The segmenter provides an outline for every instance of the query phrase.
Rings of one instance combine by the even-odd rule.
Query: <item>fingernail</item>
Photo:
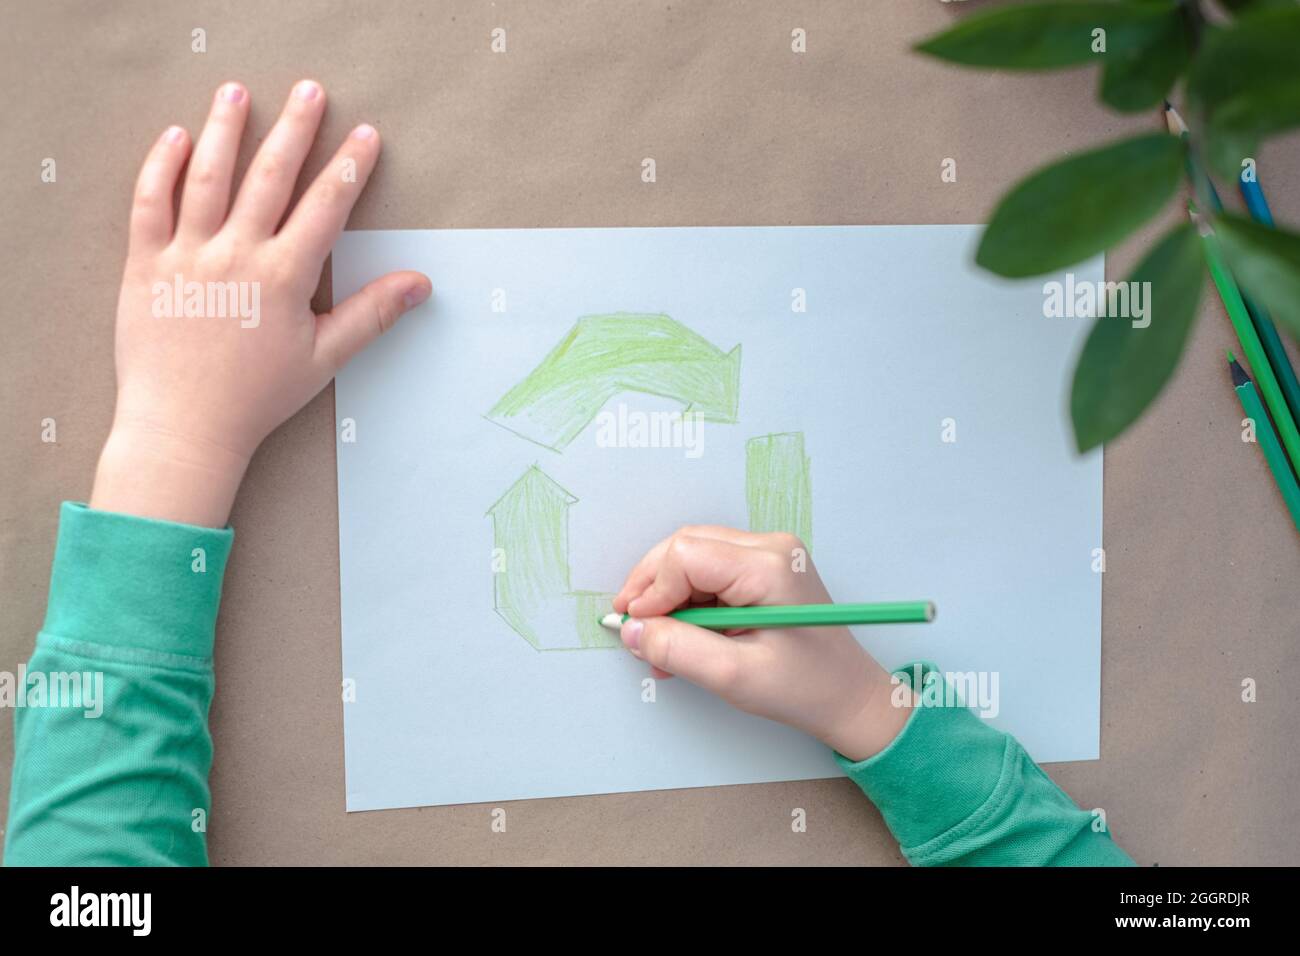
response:
[[[356,139],[364,141],[372,139],[376,134],[376,130],[368,124],[362,124],[353,131],[352,136]]]
[[[305,80],[299,83],[295,88],[295,95],[300,99],[306,101],[310,101],[316,98],[320,91],[319,85],[313,81]]]
[[[425,301],[429,296],[431,292],[431,288],[422,284],[418,284],[407,291],[404,297],[405,306],[409,309]]]
[[[172,144],[178,144],[184,139],[185,133],[184,129],[178,126],[172,126],[165,132],[164,137],[165,142]]]
[[[225,100],[232,104],[237,104],[241,102],[245,95],[245,91],[238,83],[229,83],[223,88],[222,95]]]
[[[629,650],[635,651],[639,650],[639,641],[644,629],[644,622],[634,618],[630,618],[621,625],[620,636],[622,641]]]

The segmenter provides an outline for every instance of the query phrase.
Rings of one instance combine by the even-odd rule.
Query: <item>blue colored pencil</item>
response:
[[[1272,228],[1275,224],[1263,191],[1256,174],[1256,178],[1249,181],[1243,178],[1239,177],[1240,192],[1251,216],[1255,221]],[[1242,176],[1246,175],[1244,169]]]
[[[1242,298],[1284,399],[1293,419],[1300,423],[1300,385],[1276,327],[1266,309],[1251,298],[1247,289],[1239,288]],[[1273,226],[1272,216],[1257,179],[1248,183],[1238,175],[1240,190],[1252,218],[1269,227]],[[1179,113],[1169,102],[1165,101],[1165,119],[1170,133],[1190,140],[1190,131]],[[1213,210],[1217,213],[1223,210],[1222,201],[1207,173],[1203,181]],[[1189,170],[1193,169],[1189,155]],[[1257,378],[1260,372],[1254,368]]]

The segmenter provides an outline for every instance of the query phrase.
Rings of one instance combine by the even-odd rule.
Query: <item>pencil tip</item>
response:
[[[1179,113],[1167,99],[1164,103],[1164,114],[1167,126],[1170,133],[1177,136],[1188,134],[1188,128],[1185,122]]]
[[[615,612],[611,612],[600,619],[600,624],[606,628],[617,630],[621,628],[622,619],[622,615]]]
[[[1234,358],[1230,363],[1230,372],[1234,388],[1238,388],[1246,384],[1251,381],[1250,377],[1238,362]]]

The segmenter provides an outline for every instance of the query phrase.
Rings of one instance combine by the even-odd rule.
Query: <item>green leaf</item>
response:
[[[1183,173],[1184,141],[1162,132],[1126,140],[1075,156],[1033,173],[1003,197],[982,237],[975,261],[984,268],[1007,277],[1033,276],[1065,266],[1109,248],[1157,212],[1175,191]]]
[[[1267,309],[1275,320],[1289,328],[1293,335],[1300,336],[1300,235],[1267,227],[1244,218],[1228,214],[1222,214],[1215,219],[1215,232],[1228,264],[1242,289]]]
[[[1151,21],[1149,35],[1142,43],[1131,50],[1111,51],[1104,61],[1100,94],[1103,101],[1117,110],[1131,112],[1150,108],[1161,102],[1190,61],[1191,42],[1186,19],[1178,9],[1159,12]]]
[[[1246,157],[1255,156],[1262,139],[1300,124],[1300,85],[1289,88],[1273,88],[1266,95],[1242,97],[1219,108],[1207,126],[1207,157],[1210,164],[1218,171],[1227,176],[1239,174],[1242,162]]]
[[[1226,175],[1236,175],[1243,158],[1254,154],[1261,139],[1300,124],[1300,8],[1292,5],[1285,9],[1265,9],[1242,16],[1228,27],[1209,29],[1188,77],[1188,94],[1193,108],[1203,116],[1206,130],[1205,143],[1208,160],[1215,169]]]
[[[914,49],[948,61],[971,66],[1026,70],[1038,70],[1072,66],[1134,50],[1149,41],[1156,19],[1179,6],[1172,0],[1152,0],[1148,2],[1116,3],[1077,2],[1037,3],[1011,6],[965,17],[958,25],[917,45]],[[1106,53],[1094,52],[1094,29],[1106,30]]]
[[[1132,319],[1114,316],[1098,317],[1085,344],[1073,377],[1071,411],[1077,447],[1081,453],[1115,438],[1138,419],[1163,388],[1177,366],[1195,319],[1204,273],[1199,237],[1191,222],[1170,231],[1137,267],[1128,282],[1150,283],[1144,296],[1150,322],[1146,327],[1133,327]]]

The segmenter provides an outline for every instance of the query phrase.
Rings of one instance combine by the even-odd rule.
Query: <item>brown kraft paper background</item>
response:
[[[113,407],[112,332],[131,186],[148,143],[173,121],[197,133],[216,85],[237,78],[251,89],[254,109],[241,160],[246,163],[295,79],[310,75],[327,87],[331,105],[305,173],[312,176],[352,125],[369,120],[385,135],[384,155],[349,228],[983,223],[1007,186],[1046,160],[1159,124],[1155,114],[1120,118],[1097,106],[1093,70],[1027,75],[960,70],[909,53],[909,45],[982,4],[895,0],[599,2],[595,0],[212,3],[135,2],[7,4],[0,56],[6,103],[0,114],[4,341],[0,353],[0,670],[16,671],[42,622],[60,500],[85,500]],[[1115,838],[1142,864],[1300,864],[1297,669],[1300,665],[1300,544],[1257,446],[1240,442],[1240,411],[1223,355],[1235,343],[1220,304],[1206,285],[1199,323],[1177,376],[1146,418],[1106,450],[1101,761],[1048,766],[1049,773],[1083,808],[1104,808]],[[333,387],[270,437],[252,463],[231,520],[237,533],[218,626],[210,852],[214,864],[512,863],[533,864],[903,864],[874,807],[845,779],[506,803],[507,832],[492,832],[492,804],[344,814]],[[1278,222],[1300,224],[1300,151],[1295,137],[1271,142],[1257,157]],[[1107,258],[1108,279],[1123,279],[1164,223],[1153,223]],[[7,807],[13,717],[0,718],[0,807]],[[39,441],[45,417],[57,419],[58,444]],[[58,183],[40,182],[43,158],[57,159]],[[655,157],[658,182],[641,183],[640,161]],[[507,29],[507,53],[489,51],[494,27]],[[807,53],[790,52],[793,28],[807,30]],[[940,182],[941,161],[957,160],[957,183]],[[1258,681],[1258,702],[1241,702],[1241,681]],[[207,31],[207,53],[190,52],[193,29]],[[807,833],[791,832],[792,809],[807,811]]]

